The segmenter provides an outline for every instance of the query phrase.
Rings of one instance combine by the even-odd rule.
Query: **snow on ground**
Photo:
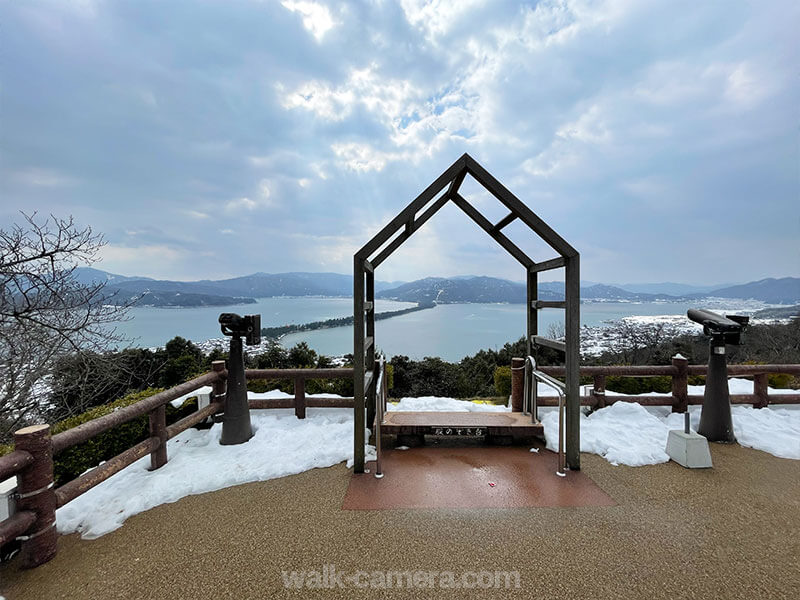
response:
[[[668,430],[683,429],[683,415],[672,413],[670,407],[644,407],[637,403],[618,402],[587,415],[581,413],[581,451],[601,455],[614,465],[639,466],[667,462],[669,458],[665,451]],[[800,459],[800,412],[793,407],[754,409],[748,405],[733,405],[732,412],[734,435],[740,445],[765,451],[782,458]],[[557,451],[558,437],[558,412],[554,409],[542,408],[540,413],[548,449]],[[729,379],[729,391],[733,394],[749,394],[753,392],[753,382],[741,379]],[[699,425],[701,406],[690,406],[690,427],[696,431]],[[703,395],[704,386],[689,386],[689,393]],[[781,390],[769,388],[769,394],[793,393],[795,390]],[[613,397],[613,392],[606,393]],[[646,396],[660,395],[653,393]]]
[[[307,408],[307,419],[296,420],[293,409],[253,410],[250,417],[256,434],[248,443],[234,446],[220,446],[221,423],[206,430],[189,429],[168,442],[168,464],[156,471],[148,471],[149,457],[143,458],[56,511],[58,530],[62,533],[77,532],[89,540],[119,528],[128,517],[162,504],[175,501],[187,495],[198,494],[248,482],[266,480],[347,461],[351,467],[353,455],[352,439],[353,415],[351,409]],[[598,454],[615,464],[637,466],[665,462],[669,459],[664,450],[669,429],[683,429],[683,415],[670,413],[670,407],[643,407],[637,403],[619,402],[588,415],[581,414],[581,451]],[[780,457],[800,459],[800,411],[797,407],[756,409],[738,404],[732,408],[735,435],[741,445],[766,451]],[[473,403],[447,398],[405,398],[388,406],[389,410],[467,411],[508,411],[509,407]],[[542,407],[540,411],[549,450],[557,450],[558,413],[556,408]],[[731,379],[730,393],[751,393],[752,381]],[[261,394],[250,393],[251,398],[292,397],[275,390]],[[696,430],[700,417],[700,406],[690,408],[691,427]],[[374,448],[367,445],[367,460],[374,460]],[[702,394],[702,387],[692,387],[689,392]],[[546,396],[550,390],[540,385],[539,393]],[[776,395],[784,390],[769,390]]]
[[[211,386],[203,386],[199,388],[172,401],[171,400],[171,405],[176,408],[178,408],[188,399],[203,394],[209,394],[213,391]]]
[[[302,472],[313,468],[330,466],[353,459],[353,409],[308,408],[306,420],[296,419],[293,409],[275,409],[250,411],[255,436],[244,445],[220,446],[221,423],[206,430],[188,429],[167,442],[168,463],[156,471],[149,471],[149,456],[143,458],[56,511],[58,530],[62,533],[80,532],[85,539],[92,539],[119,528],[128,517],[165,503],[173,502],[187,495],[198,494],[248,482],[266,480]],[[250,395],[251,398],[276,398],[288,396],[278,391]],[[374,449],[368,445],[368,460],[374,459]]]
[[[484,404],[463,401],[450,398],[436,397],[420,397],[416,398],[403,398],[398,403],[387,403],[387,411],[422,411],[429,412],[433,411],[446,412],[510,412],[510,407],[500,405]]]

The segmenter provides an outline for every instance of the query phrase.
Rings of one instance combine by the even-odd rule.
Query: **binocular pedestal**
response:
[[[231,339],[228,366],[227,391],[224,410],[222,432],[220,443],[224,445],[233,445],[243,443],[249,440],[253,436],[248,403],[244,368],[243,345],[241,337],[234,335]]]
[[[709,441],[720,442],[735,442],[732,420],[727,374],[725,337],[721,335],[713,335],[710,341],[710,351],[704,396],[698,433],[703,436]]]

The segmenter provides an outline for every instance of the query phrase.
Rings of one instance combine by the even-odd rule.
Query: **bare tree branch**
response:
[[[124,340],[114,329],[114,324],[124,319],[129,305],[112,305],[104,282],[83,284],[74,277],[77,266],[94,264],[105,241],[89,227],[83,228],[76,226],[72,218],[62,219],[51,216],[43,220],[35,214],[22,214],[25,223],[0,231],[0,370],[0,438],[8,434],[10,428],[41,414],[43,407],[39,403],[46,395],[47,381],[57,358],[69,352],[90,350],[101,351]]]

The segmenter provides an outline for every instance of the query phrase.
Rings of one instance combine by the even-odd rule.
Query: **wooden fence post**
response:
[[[295,377],[294,381],[295,401],[295,414],[298,419],[305,419],[306,415],[305,390],[305,380],[301,377]]]
[[[160,441],[159,446],[150,454],[151,464],[150,470],[156,470],[168,462],[167,449],[167,445],[168,437],[166,425],[166,409],[164,403],[154,409],[149,414],[149,425],[150,437],[157,437]]]
[[[688,360],[679,354],[672,358],[672,366],[677,370],[677,374],[672,376],[672,394],[673,398],[672,413],[682,413],[688,411]]]
[[[219,379],[212,383],[212,395],[211,402],[219,402],[224,407],[227,390],[227,384],[225,379]],[[225,371],[225,361],[219,360],[221,361],[213,361],[211,365],[212,371],[217,373],[221,373]],[[214,422],[219,422],[215,420]]]
[[[596,401],[596,409],[604,408],[606,405],[606,399],[605,395],[606,387],[606,375],[593,375],[593,387],[592,394]]]
[[[47,562],[55,556],[57,549],[57,531],[55,525],[56,497],[53,489],[54,481],[53,450],[49,425],[33,425],[14,432],[15,450],[24,450],[33,456],[34,462],[17,474],[18,485],[16,503],[18,511],[33,511],[36,515],[35,522],[26,534],[20,537],[22,542],[20,556],[21,568],[32,568]]]
[[[756,398],[753,404],[753,408],[765,408],[769,405],[768,386],[768,373],[761,373],[754,376],[754,394]]]

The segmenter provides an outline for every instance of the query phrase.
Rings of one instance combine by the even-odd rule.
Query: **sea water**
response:
[[[525,335],[526,327],[525,305],[521,304],[443,304],[435,307],[376,322],[376,342],[378,349],[390,356],[402,354],[417,360],[426,356],[437,356],[449,361],[457,361],[482,349],[498,348]],[[129,313],[131,319],[118,325],[118,331],[134,340],[134,345],[142,347],[162,346],[171,338],[179,336],[198,342],[222,337],[218,322],[219,313],[260,314],[263,327],[308,323],[352,315],[353,305],[351,298],[280,297],[259,299],[257,303],[224,307],[180,308],[133,308]],[[708,300],[700,300],[692,303],[676,302],[631,303],[627,302],[591,302],[581,304],[580,324],[591,327],[602,326],[627,316],[686,315],[687,308],[707,307]],[[302,341],[321,354],[333,356],[351,353],[353,348],[353,327],[349,326],[294,333],[283,337],[281,343],[288,348]],[[539,333],[546,336],[552,325],[559,329],[564,323],[564,311],[559,309],[539,310]],[[411,307],[413,303],[377,300],[376,311],[382,312]],[[737,301],[726,301],[735,310]]]

